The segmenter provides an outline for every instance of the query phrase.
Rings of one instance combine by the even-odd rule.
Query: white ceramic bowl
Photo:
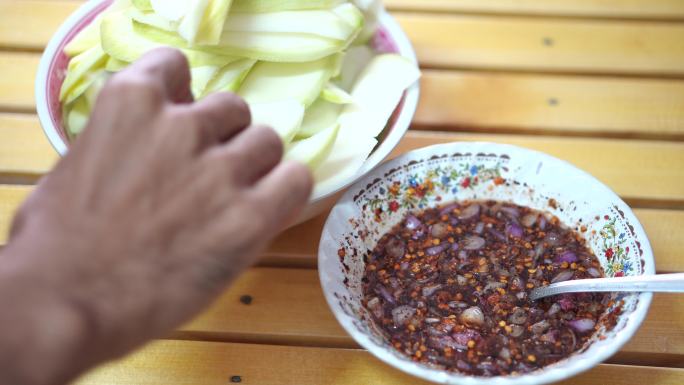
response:
[[[321,283],[327,301],[338,321],[358,343],[384,362],[415,376],[441,384],[480,385],[533,385],[562,380],[589,369],[616,353],[634,334],[647,313],[653,294],[621,294],[624,304],[616,327],[610,331],[602,327],[584,349],[559,362],[525,375],[485,378],[452,373],[414,362],[391,347],[381,333],[372,323],[370,315],[361,303],[364,268],[363,254],[373,248],[379,238],[402,220],[407,212],[456,200],[474,199],[507,201],[549,212],[558,217],[566,224],[579,228],[586,226],[584,234],[589,246],[598,257],[606,276],[654,274],[655,268],[651,247],[642,227],[630,209],[615,193],[591,176],[567,163],[545,154],[508,145],[485,143],[452,143],[428,147],[408,153],[386,163],[368,174],[348,190],[333,209],[325,225],[320,243],[318,264]],[[550,199],[556,199],[556,208],[549,206]],[[340,249],[346,250],[342,259],[337,253]]]
[[[41,60],[36,78],[35,89],[37,111],[41,125],[51,144],[60,155],[64,155],[68,149],[68,139],[62,123],[61,109],[59,99],[59,91],[65,75],[68,59],[62,50],[76,34],[91,22],[94,18],[111,4],[113,0],[92,0],[86,2],[63,23],[49,42]],[[397,145],[408,129],[416,109],[419,97],[419,84],[417,83],[406,91],[385,131],[383,139],[378,146],[356,174],[338,185],[316,193],[311,199],[308,206],[296,222],[299,223],[316,215],[331,205],[337,197],[337,193],[350,185],[376,166],[386,158]],[[373,40],[373,46],[377,51],[398,53],[416,63],[418,63],[410,41],[397,23],[389,14],[383,12],[380,16],[380,26]]]

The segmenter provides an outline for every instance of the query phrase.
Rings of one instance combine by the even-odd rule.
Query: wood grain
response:
[[[526,133],[553,135],[577,135],[684,139],[684,81],[674,80],[639,79],[548,75],[424,70],[421,85],[421,100],[414,121],[414,128],[493,132]]]
[[[567,161],[588,172],[607,185],[634,206],[650,206],[657,205],[673,207],[683,207],[680,200],[684,193],[684,168],[675,166],[684,164],[684,147],[675,142],[632,140],[618,140],[529,136],[489,135],[459,134],[431,132],[418,132],[412,131],[402,140],[391,156],[395,156],[414,149],[435,144],[459,141],[476,141],[512,144],[543,152]]]
[[[544,0],[396,0],[384,0],[385,5],[391,10],[400,11],[426,11],[435,12],[511,14],[519,14],[545,16],[621,18],[677,20],[684,19],[684,3],[678,0],[556,0],[552,1]]]
[[[418,128],[513,133],[534,133],[543,134],[684,139],[684,80],[633,79],[619,78],[500,73],[425,70],[421,82],[422,96],[413,124]],[[35,111],[34,78],[39,59],[37,53],[5,52],[0,57],[0,110]]]
[[[422,64],[427,66],[449,68],[478,68],[585,73],[607,73],[680,76],[684,76],[684,26],[679,23],[579,20],[546,20],[533,17],[517,17],[403,13],[398,11],[395,15],[413,42]],[[0,34],[0,46],[24,49],[41,49],[66,15],[82,2],[75,1],[6,0],[0,3],[0,14],[3,18]]]
[[[267,385],[286,384],[309,385],[334,384],[339,385],[364,384],[389,385],[428,384],[384,364],[364,351],[356,350],[293,347],[182,341],[160,341],[149,345],[136,354],[119,362],[112,363],[89,374],[77,381],[77,385],[121,385],[128,384],[149,385],[156,384],[179,385],[227,385],[233,376],[240,376],[241,383]],[[678,369],[603,364],[587,372],[557,384],[566,385],[583,385],[587,384],[620,385],[643,383],[666,385],[680,385],[684,380],[684,370]]]
[[[0,111],[35,111],[34,88],[34,81],[37,70],[40,57],[34,53],[16,52],[4,52],[0,51]]]
[[[634,211],[645,229],[654,251],[657,271],[662,273],[684,271],[684,261],[681,257],[681,250],[684,250],[684,239],[677,230],[684,228],[684,211],[675,210],[636,209]],[[270,246],[264,256],[265,264],[272,266],[315,268],[319,239],[327,214],[327,212],[305,223],[290,229],[281,234]],[[0,185],[0,245],[5,243],[12,217],[17,208],[30,192],[32,188],[27,186]]]
[[[684,139],[684,80],[633,79],[619,78],[498,73],[424,70],[421,86],[422,96],[414,122],[416,128],[487,132],[626,137]],[[5,52],[0,57],[0,110],[35,111],[34,78],[39,59],[38,55],[18,52]]]
[[[246,273],[223,295],[216,301],[212,307],[183,328],[173,336],[195,340],[200,339],[237,342],[252,342],[315,346],[356,347],[355,343],[336,322],[325,301],[321,290],[317,270],[255,268]],[[644,356],[655,354],[679,357],[676,366],[684,367],[684,297],[670,294],[657,294],[647,317],[638,332],[622,350],[621,354]],[[242,295],[251,295],[252,303],[248,306],[239,301]],[[613,362],[620,362],[620,356],[616,356]]]
[[[409,36],[417,52],[421,65],[425,66],[447,68],[512,69],[526,71],[542,71],[584,73],[608,73],[684,76],[684,24],[676,24],[562,20],[551,20],[532,18],[514,18],[479,16],[404,14],[395,15]]]
[[[522,136],[506,135],[481,135],[410,131],[394,152],[394,156],[409,150],[433,144],[457,141],[487,141],[512,144],[541,151],[568,161],[592,174],[610,187],[625,199],[636,205],[684,207],[684,168],[674,166],[684,164],[684,143],[660,141],[626,140]],[[26,116],[0,115],[0,125],[3,131],[3,139],[0,143],[0,177],[7,172],[38,176],[46,172],[56,159],[54,151],[49,148],[37,122],[31,124],[25,121]],[[33,150],[21,155],[17,151],[22,147],[22,143],[30,143]],[[17,118],[20,122],[21,128],[15,126]],[[3,158],[4,154],[15,154],[12,156]],[[5,163],[14,165],[6,168]]]
[[[83,1],[30,0],[1,0],[0,5],[0,47],[4,47],[16,49],[23,49],[42,50],[54,33],[62,23]]]
[[[58,158],[57,154],[50,144],[40,128],[35,115],[13,114],[0,113],[0,161],[0,182],[19,178],[34,179],[39,175],[50,169]]]

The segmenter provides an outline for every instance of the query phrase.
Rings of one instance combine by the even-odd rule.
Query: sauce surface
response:
[[[409,215],[391,231],[383,236],[367,257],[364,284],[364,304],[396,349],[417,361],[472,375],[487,376],[527,373],[565,358],[582,347],[595,331],[611,300],[610,293],[582,293],[548,297],[535,302],[529,301],[527,295],[532,288],[566,280],[603,277],[599,261],[585,245],[585,241],[579,234],[563,225],[557,218],[532,209],[507,203],[473,201],[454,203]]]

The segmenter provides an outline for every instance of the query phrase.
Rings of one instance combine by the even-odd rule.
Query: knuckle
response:
[[[314,182],[312,172],[304,165],[296,162],[292,162],[288,164],[290,168],[288,174],[292,181],[295,186],[299,188],[303,195],[309,195],[313,187]]]
[[[219,94],[221,98],[224,98],[224,103],[229,106],[235,115],[235,119],[241,122],[245,125],[249,125],[251,122],[251,114],[249,106],[245,100],[236,94],[232,93],[223,93]]]
[[[281,158],[284,150],[284,146],[282,140],[275,130],[269,127],[265,126],[256,126],[260,140],[261,140],[266,151],[277,155],[278,158]]]
[[[119,99],[126,100],[130,98],[137,99],[143,99],[158,102],[163,101],[163,90],[154,82],[146,77],[135,74],[128,74],[122,73],[114,76],[102,92],[109,97],[115,97]]]
[[[188,61],[185,55],[180,50],[166,46],[155,49],[147,53],[142,59],[143,70],[152,73],[161,72],[165,67],[170,66],[177,67],[184,66],[188,67]]]
[[[179,50],[174,48],[168,47],[161,47],[157,49],[156,55],[163,57],[164,61],[168,63],[176,64],[181,65],[187,65],[188,61],[185,55]]]

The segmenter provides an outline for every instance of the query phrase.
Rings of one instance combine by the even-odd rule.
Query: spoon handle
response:
[[[545,297],[564,293],[589,292],[684,292],[684,273],[677,273],[673,274],[649,275],[612,278],[585,279],[560,282],[537,288],[532,290],[529,296],[530,300],[535,300]]]

